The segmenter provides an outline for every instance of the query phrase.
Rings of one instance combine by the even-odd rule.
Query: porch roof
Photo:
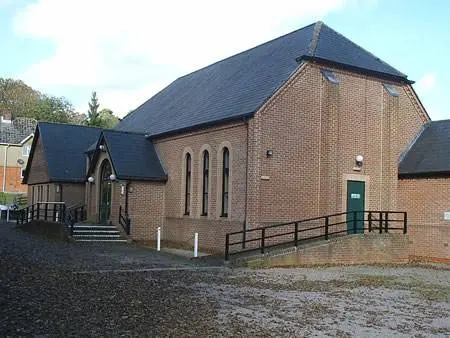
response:
[[[104,141],[115,173],[118,179],[125,180],[167,181],[167,177],[153,144],[152,141],[147,139],[144,134],[118,131],[112,130],[103,130],[103,131],[97,143],[97,147]]]

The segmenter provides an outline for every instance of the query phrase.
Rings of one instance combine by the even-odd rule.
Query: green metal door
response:
[[[111,202],[111,196],[112,190],[110,176],[112,173],[111,167],[109,161],[105,160],[102,164],[101,169],[100,196],[100,201],[99,208],[100,220],[99,218],[100,223],[106,223],[110,220]]]
[[[349,213],[347,216],[347,234],[360,233],[364,233],[364,225],[365,195],[365,182],[361,181],[347,181],[347,212]]]

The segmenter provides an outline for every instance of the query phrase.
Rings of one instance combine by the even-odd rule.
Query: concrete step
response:
[[[126,243],[129,242],[125,239],[76,239],[76,242],[99,242],[122,243]]]
[[[72,239],[78,242],[119,242],[123,243],[127,242],[127,239],[123,237],[121,232],[113,225],[89,224],[79,223],[73,225],[73,232]]]

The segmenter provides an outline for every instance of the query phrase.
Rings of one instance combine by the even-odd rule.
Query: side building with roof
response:
[[[67,206],[77,205],[85,203],[87,150],[89,146],[97,140],[101,132],[101,128],[96,128],[84,126],[43,122],[39,122],[36,128],[29,160],[25,172],[23,183],[28,185],[28,206],[40,202],[66,202]]]

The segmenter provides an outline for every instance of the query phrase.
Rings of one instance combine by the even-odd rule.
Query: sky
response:
[[[123,116],[137,107],[177,78],[219,60],[320,20],[405,74],[415,82],[414,87],[432,120],[450,119],[450,110],[445,99],[450,97],[450,22],[450,1],[444,0],[259,0],[230,0],[224,1],[200,0],[0,0],[0,77],[20,79],[37,90],[47,94],[66,97],[80,113],[86,113],[92,91],[96,91],[102,108],[111,108],[117,116]]]

